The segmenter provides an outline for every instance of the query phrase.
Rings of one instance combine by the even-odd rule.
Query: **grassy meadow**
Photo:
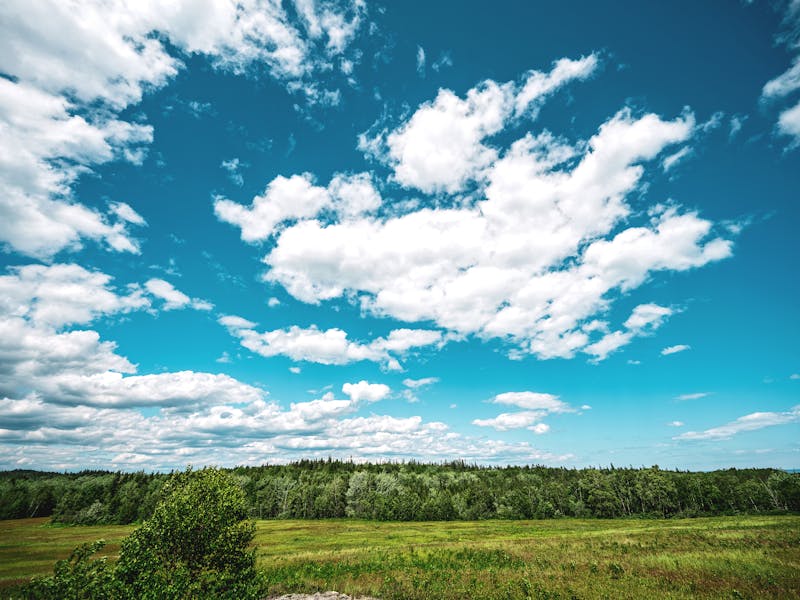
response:
[[[258,566],[265,576],[265,594],[333,589],[353,595],[373,595],[383,599],[462,598],[490,599],[589,598],[800,598],[800,516],[744,516],[670,520],[619,519],[611,520],[560,519],[556,520],[392,523],[349,520],[278,520],[257,522]],[[133,526],[51,526],[46,519],[0,521],[0,591],[33,575],[51,573],[54,561],[66,557],[77,544],[102,538],[110,542],[105,550],[112,556]]]

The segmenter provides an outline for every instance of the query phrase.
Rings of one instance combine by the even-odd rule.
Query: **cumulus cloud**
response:
[[[508,392],[497,395],[490,400],[491,403],[498,404],[509,405],[524,409],[545,411],[549,413],[575,412],[570,406],[559,399],[559,397],[551,394],[526,391],[524,392]]]
[[[306,173],[289,177],[279,176],[271,181],[262,195],[255,197],[249,207],[244,206],[223,197],[216,197],[214,204],[215,215],[222,221],[240,227],[242,241],[254,243],[266,240],[278,231],[279,225],[289,222],[317,217],[323,210],[330,210],[344,218],[352,218],[377,209],[381,204],[381,199],[368,172],[352,175],[338,174],[333,177],[327,187],[315,186],[313,175]]]
[[[691,349],[691,346],[683,344],[678,344],[680,345],[675,345],[667,347],[661,350],[661,355],[664,356],[670,355],[686,351]]]
[[[375,384],[362,380],[356,383],[345,383],[342,388],[342,392],[349,396],[352,402],[357,403],[362,401],[371,402],[376,402],[387,397],[391,391],[388,385],[382,384]]]
[[[52,405],[35,396],[13,399],[0,397],[0,468],[34,467],[48,469],[103,468],[139,469],[143,463],[156,470],[179,468],[186,463],[232,465],[283,462],[298,458],[357,457],[363,460],[409,459],[441,461],[456,455],[479,462],[499,464],[566,461],[571,455],[556,455],[536,448],[527,443],[511,443],[483,438],[476,439],[453,432],[444,423],[424,420],[419,416],[401,418],[385,415],[347,416],[355,410],[352,400],[338,400],[330,393],[316,400],[292,403],[287,409],[261,398],[242,403],[224,402],[177,411],[164,409],[149,417],[131,409]]]
[[[247,242],[255,242],[268,238],[278,224],[288,220],[314,216],[330,202],[329,196],[324,188],[313,185],[311,174],[303,174],[288,178],[281,176],[274,179],[267,187],[263,195],[255,197],[250,208],[223,198],[216,198],[214,205],[215,213],[220,220],[239,226],[242,239]]]
[[[335,91],[318,89],[312,80],[316,73],[329,70],[332,59],[344,53],[364,19],[364,3],[298,2],[299,22],[281,4],[266,0],[179,1],[162,6],[147,2],[93,1],[71,4],[46,0],[35,3],[11,0],[0,5],[0,71],[6,75],[0,81],[0,241],[15,252],[47,259],[63,249],[79,249],[84,239],[100,242],[114,251],[139,253],[139,244],[127,228],[145,223],[117,203],[106,212],[73,199],[72,186],[80,175],[114,159],[140,164],[153,137],[152,126],[119,118],[123,110],[139,103],[146,91],[163,87],[183,66],[183,55],[204,54],[216,68],[239,74],[266,73],[284,83],[289,91],[305,94],[309,102],[319,102]]]
[[[525,391],[523,392],[508,392],[497,395],[490,399],[489,403],[513,406],[524,410],[511,413],[501,413],[497,417],[486,419],[474,419],[471,424],[482,427],[491,427],[499,431],[525,428],[537,434],[542,434],[549,431],[549,426],[541,421],[550,414],[567,413],[573,413],[577,411],[568,404],[560,400],[558,396],[546,393]]]
[[[640,286],[659,271],[683,271],[731,256],[732,242],[716,235],[714,224],[676,206],[655,205],[649,212],[647,222],[636,224],[625,197],[640,188],[646,164],[671,145],[687,142],[696,131],[694,116],[689,112],[669,121],[654,114],[637,115],[627,107],[605,122],[588,141],[571,143],[548,132],[528,133],[502,153],[479,143],[468,150],[480,158],[486,182],[473,201],[447,208],[423,204],[403,210],[327,218],[295,218],[276,234],[265,260],[265,281],[281,284],[295,299],[314,304],[341,296],[356,300],[364,311],[409,322],[429,321],[456,334],[503,339],[513,345],[512,356],[536,355],[541,358],[570,357],[581,351],[600,361],[638,336],[653,332],[673,310],[648,303],[636,309],[622,331],[591,325],[609,308],[615,296]],[[413,120],[451,101],[459,104],[466,115],[479,111],[473,120],[494,119],[498,129],[525,107],[533,106],[558,85],[592,72],[593,59],[583,59],[545,75],[528,74],[528,82],[539,81],[518,108],[490,109],[495,95],[523,93],[517,85],[487,83],[472,90],[466,100],[451,98],[425,105],[386,139],[412,131],[428,132]],[[459,182],[416,185],[424,191],[460,189],[462,175],[450,166],[430,171]],[[277,229],[272,221],[255,237],[242,229],[243,237],[264,239]],[[431,164],[428,142],[420,142],[416,150]],[[464,140],[452,143],[458,150],[471,147]],[[395,177],[401,178],[403,159],[398,158]],[[416,137],[409,135],[407,143],[417,145]]]
[[[150,303],[141,290],[134,285],[120,295],[111,284],[112,278],[105,273],[88,270],[78,264],[65,264],[43,265],[33,264],[9,268],[9,273],[0,277],[0,315],[6,318],[21,318],[36,326],[58,328],[70,324],[85,324],[101,316],[128,312],[150,307]]]
[[[246,348],[265,357],[284,355],[296,361],[305,361],[328,365],[342,365],[366,360],[379,363],[389,370],[401,370],[402,367],[398,359],[413,349],[436,345],[440,346],[446,340],[441,331],[416,329],[397,329],[390,332],[388,336],[377,338],[368,343],[349,340],[347,332],[337,328],[321,330],[315,326],[304,328],[293,326],[289,328],[260,332],[254,329],[256,324],[236,316],[223,316],[218,320]]]
[[[100,407],[175,406],[206,403],[223,399],[246,403],[263,396],[263,390],[239,382],[225,375],[186,371],[137,376],[137,367],[117,352],[115,342],[102,341],[97,331],[75,328],[101,318],[143,310],[151,310],[151,302],[145,292],[164,298],[174,308],[196,303],[167,284],[167,288],[145,284],[144,289],[132,284],[120,293],[109,275],[71,264],[13,266],[6,275],[0,277],[0,394],[9,398],[31,396],[49,403]]]
[[[756,412],[740,417],[733,421],[722,426],[711,428],[701,432],[690,431],[673,437],[677,440],[709,440],[716,441],[728,439],[742,432],[754,431],[767,427],[792,423],[800,422],[800,405],[796,405],[786,412]]]
[[[502,130],[512,118],[525,115],[534,116],[539,105],[546,97],[570,81],[589,77],[597,67],[598,59],[594,54],[577,60],[563,59],[556,62],[550,72],[530,71],[520,84],[510,82],[499,84],[489,79],[468,91],[464,100],[450,90],[442,89],[434,101],[422,105],[405,124],[391,131],[385,130],[370,138],[365,135],[361,137],[360,148],[393,167],[395,179],[403,186],[415,188],[427,193],[447,192],[454,193],[462,190],[469,181],[481,177],[484,171],[497,157],[497,151],[485,144],[484,140]]]
[[[525,428],[533,430],[540,424],[539,422],[544,415],[536,411],[521,411],[513,413],[502,413],[496,417],[488,419],[476,419],[472,421],[472,424],[483,427],[491,427],[499,431],[506,431],[512,429],[518,429]]]

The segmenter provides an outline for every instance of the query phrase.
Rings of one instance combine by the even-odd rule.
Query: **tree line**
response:
[[[507,519],[538,519],[564,517],[614,518],[619,517],[684,517],[744,514],[800,512],[800,474],[773,469],[731,469],[703,472],[663,470],[656,466],[645,468],[593,468],[573,469],[538,466],[486,467],[459,462],[427,464],[413,462],[365,464],[331,460],[307,460],[285,465],[225,469],[243,492],[251,518],[286,519],[354,518],[392,521]],[[0,519],[50,516],[55,522],[79,524],[122,524],[143,521],[150,517],[169,474],[86,471],[78,473],[48,473],[33,471],[0,471]]]

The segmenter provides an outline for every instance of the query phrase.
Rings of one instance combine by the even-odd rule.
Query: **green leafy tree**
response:
[[[215,468],[207,468],[199,471],[186,470],[173,476],[164,486],[162,499],[155,508],[152,517],[123,541],[116,574],[136,598],[247,598],[256,594],[255,550],[249,547],[255,532],[255,524],[248,519],[248,506],[244,493],[229,474]]]

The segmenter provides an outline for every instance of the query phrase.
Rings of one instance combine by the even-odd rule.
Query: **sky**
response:
[[[800,468],[800,327],[797,264],[800,253],[800,1],[774,2],[404,2],[293,0],[189,0],[170,2],[7,0],[0,7],[0,469],[164,471],[189,465],[255,465],[327,457],[358,461],[463,461],[485,465],[640,466],[701,470],[734,467]]]

